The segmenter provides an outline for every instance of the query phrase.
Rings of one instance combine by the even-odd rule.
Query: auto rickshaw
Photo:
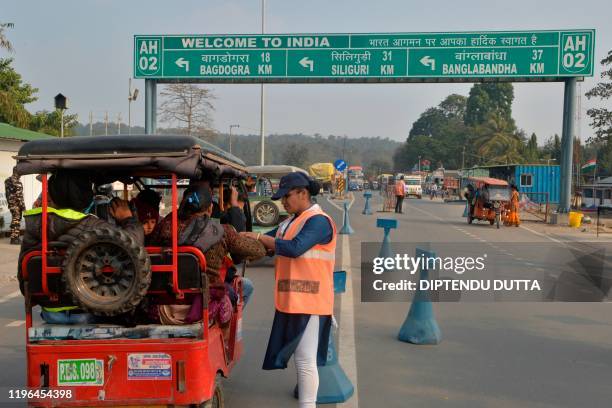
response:
[[[469,225],[475,220],[479,220],[488,221],[491,225],[495,225],[499,229],[506,210],[507,206],[510,201],[510,190],[508,182],[498,179],[487,177],[468,177],[466,198],[468,201],[468,209],[467,220]]]
[[[25,299],[26,321],[27,387],[42,392],[33,394],[28,406],[44,407],[103,406],[155,406],[224,407],[222,380],[230,375],[242,352],[242,277],[236,276],[231,284],[238,295],[231,319],[228,339],[208,312],[208,285],[205,256],[197,247],[178,245],[178,219],[179,189],[186,186],[178,180],[205,181],[218,188],[221,198],[224,184],[241,185],[247,174],[245,164],[241,160],[199,139],[189,136],[126,136],[80,137],[34,141],[24,144],[16,157],[18,174],[40,174],[42,183],[42,242],[40,248],[27,252],[21,258],[20,279]],[[145,187],[170,189],[171,193],[172,247],[134,247],[119,228],[104,228],[84,232],[70,244],[48,241],[48,174],[61,169],[88,172],[96,186],[119,181],[125,185],[124,194],[126,199],[129,185],[135,190]],[[156,304],[197,304],[195,297],[201,297],[202,320],[194,324],[177,326],[150,324],[131,327],[118,324],[63,325],[34,322],[33,307],[37,305],[53,306],[69,302],[88,312],[112,317],[130,310],[145,299]],[[65,391],[55,399],[38,398],[45,390]]]
[[[284,165],[265,165],[263,166],[250,166],[246,169],[255,181],[254,186],[254,190],[249,195],[249,200],[254,223],[259,226],[264,227],[272,227],[278,225],[278,223],[288,216],[288,214],[280,201],[274,201],[270,198],[278,188],[281,177],[292,172],[301,172],[307,175],[309,173],[299,167]]]

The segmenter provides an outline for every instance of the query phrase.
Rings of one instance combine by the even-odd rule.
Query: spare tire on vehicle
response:
[[[151,282],[151,267],[150,260],[144,248],[137,243],[131,235],[120,229],[109,226],[104,226],[80,233],[70,244],[66,251],[63,263],[62,279],[64,283],[66,293],[72,297],[74,303],[83,309],[97,315],[114,316],[134,310],[146,294]]]

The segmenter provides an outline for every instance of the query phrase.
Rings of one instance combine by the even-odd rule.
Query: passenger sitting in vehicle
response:
[[[219,323],[222,328],[229,329],[229,323],[231,315],[226,313],[229,301],[224,284],[225,277],[222,273],[224,259],[228,251],[235,260],[247,259],[252,260],[262,258],[266,253],[264,246],[256,240],[251,238],[240,236],[232,226],[227,224],[222,225],[215,220],[211,219],[212,207],[212,195],[210,189],[203,185],[195,185],[188,188],[184,193],[178,212],[178,244],[198,247],[206,255],[207,267],[206,271],[209,279],[211,290],[211,303],[209,307],[210,317]],[[189,305],[166,305],[158,306],[161,324],[181,324],[194,322],[193,313],[188,312],[193,308],[198,312],[196,303]],[[161,222],[152,241],[157,245],[170,246],[172,237],[172,218],[170,213]],[[202,318],[200,313],[198,320]]]
[[[246,196],[238,191],[235,187],[232,186],[223,190],[223,196],[224,210],[220,217],[221,224],[229,224],[233,226],[237,232],[246,232],[246,217],[244,213],[244,207],[247,200]],[[249,279],[243,276],[242,280],[243,302],[243,309],[245,308],[254,290],[253,282]],[[236,267],[234,261],[230,258],[227,267],[227,272],[225,282],[230,284],[234,278],[236,271]],[[230,287],[230,297],[237,296]]]
[[[155,228],[158,224],[160,220],[159,207],[161,200],[161,196],[156,191],[149,189],[144,189],[130,202],[135,206],[139,222],[142,224],[145,238],[145,245],[150,245],[150,239]]]
[[[91,207],[94,198],[93,185],[87,174],[75,171],[69,171],[61,170],[52,175],[48,183],[48,212],[47,235],[48,241],[58,241],[69,243],[82,233],[89,230],[109,225],[108,222],[87,214],[87,209]],[[18,267],[18,278],[21,291],[24,293],[21,265],[21,260],[25,253],[32,250],[41,248],[42,238],[42,208],[38,207],[24,212],[25,231],[20,253]],[[76,324],[89,323],[93,321],[93,315],[84,312],[74,305],[69,303],[60,305],[50,304],[41,304],[42,308],[41,316],[47,323],[68,324]],[[142,246],[144,240],[143,231],[141,226],[132,214],[126,202],[121,200],[115,200],[111,206],[110,212],[118,224],[124,229]]]

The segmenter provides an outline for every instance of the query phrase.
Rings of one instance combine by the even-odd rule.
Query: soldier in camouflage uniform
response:
[[[12,177],[5,178],[5,193],[8,204],[9,210],[12,216],[12,220],[10,226],[10,244],[20,245],[20,227],[22,212],[25,211],[25,207],[23,193],[23,186],[19,177],[14,167]]]

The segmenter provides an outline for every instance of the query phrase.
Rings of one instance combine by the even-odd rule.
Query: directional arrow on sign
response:
[[[309,57],[303,57],[299,62],[300,65],[305,68],[309,68],[309,69],[312,73],[314,69],[314,61],[308,58]]]
[[[419,60],[425,66],[430,66],[432,71],[435,70],[435,59],[434,59],[429,56],[425,56]]]
[[[187,73],[188,71],[189,73],[189,61],[186,60],[182,57],[175,61],[176,65],[182,68],[185,68]]]

